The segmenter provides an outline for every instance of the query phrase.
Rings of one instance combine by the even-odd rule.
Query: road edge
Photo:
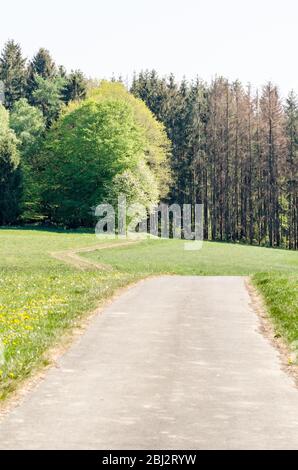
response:
[[[245,277],[245,285],[249,295],[251,305],[259,320],[259,331],[270,343],[278,353],[279,358],[282,370],[292,379],[296,388],[298,388],[298,365],[289,362],[291,350],[286,340],[276,334],[274,323],[272,318],[271,318],[265,303],[265,299],[255,286],[252,281],[251,277]]]

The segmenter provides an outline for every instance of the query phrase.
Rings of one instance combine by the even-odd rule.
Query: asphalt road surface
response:
[[[50,369],[44,378],[0,423],[0,449],[277,449],[298,448],[298,392],[292,379],[282,370],[278,352],[259,331],[259,319],[250,304],[250,300],[243,277],[200,277],[164,276],[143,281],[125,292],[92,320],[86,331],[58,361],[57,366]]]

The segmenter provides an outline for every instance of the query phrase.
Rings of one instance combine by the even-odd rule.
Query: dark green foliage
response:
[[[131,92],[136,96],[143,100],[159,120],[164,121],[165,115],[168,109],[167,110],[166,102],[169,98],[168,89],[165,79],[160,79],[157,74],[155,70],[149,71],[141,72],[138,77],[134,77],[133,84],[132,82]]]
[[[27,92],[27,97],[30,104],[37,107],[41,110],[46,121],[47,128],[48,126],[49,128],[53,121],[57,119],[63,105],[63,98],[64,88],[66,84],[66,72],[63,66],[57,68],[48,50],[41,48],[30,63],[28,69]]]
[[[26,73],[25,64],[26,60],[22,56],[20,45],[12,41],[8,41],[5,45],[0,60],[0,79],[3,83],[5,88],[5,100],[4,104],[6,108],[11,109],[14,103],[19,99],[25,96],[26,88]]]
[[[135,96],[140,97],[165,125],[173,149],[171,163],[173,178],[171,184],[171,201],[181,203],[204,203],[204,235],[206,239],[249,242],[273,246],[286,246],[297,249],[298,243],[297,214],[298,209],[297,188],[297,104],[293,95],[289,97],[286,111],[283,107],[276,87],[269,83],[263,88],[261,98],[257,94],[253,96],[250,87],[244,89],[240,82],[230,83],[222,77],[217,78],[208,87],[199,81],[189,83],[183,80],[179,85],[171,75],[168,79],[158,77],[155,71],[147,71],[134,78],[131,90]]]
[[[65,79],[67,78],[67,72],[64,66],[62,65],[61,64],[58,68],[58,74],[57,72],[58,76],[59,76]]]
[[[87,83],[86,79],[84,75],[80,70],[76,70],[71,72],[69,76],[65,76],[66,82],[63,93],[63,98],[66,103],[68,103],[71,101],[81,100],[86,98],[87,90]]]
[[[30,64],[30,69],[34,75],[38,75],[46,79],[55,77],[56,72],[56,68],[55,64],[50,55],[49,51],[43,48],[40,48],[38,52],[35,56]]]
[[[20,170],[22,174],[23,183],[22,206],[22,219],[29,221],[38,221],[43,218],[40,212],[40,190],[38,182],[38,175],[39,169],[36,160],[45,130],[45,120],[42,113],[39,109],[28,104],[25,99],[20,99],[14,106],[10,114],[10,126],[15,132],[18,139],[18,145],[21,155],[21,161]]]
[[[57,72],[55,64],[51,57],[50,53],[45,49],[41,47],[30,63],[28,69],[27,94],[30,103],[34,104],[34,98],[33,93],[38,87],[38,83],[36,79],[39,76],[46,80],[54,78]]]
[[[286,110],[287,122],[286,129],[288,140],[287,165],[289,170],[287,174],[286,182],[287,188],[288,209],[289,215],[289,230],[288,235],[290,248],[298,249],[298,104],[297,97],[292,90],[288,97],[286,105]]]
[[[1,105],[0,110],[0,225],[8,225],[16,222],[19,215],[20,209],[21,181],[21,175],[19,167],[19,154],[17,148],[17,140],[14,132],[9,129],[8,124],[8,115]]]
[[[11,225],[17,223],[22,210],[21,206],[22,188],[22,176],[21,167],[15,168],[11,166],[8,160],[12,150],[10,146],[7,142],[1,142],[0,145],[0,225]]]

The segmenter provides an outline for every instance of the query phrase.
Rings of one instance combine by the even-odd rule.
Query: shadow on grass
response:
[[[75,234],[82,234],[87,233],[85,234],[90,234],[94,233],[94,227],[87,228],[85,227],[74,229],[68,229],[61,227],[55,227],[38,225],[28,225],[24,226],[2,226],[0,227],[0,231],[20,231],[18,230],[27,231],[49,232],[52,233],[61,233],[68,234],[66,233]]]
[[[232,246],[247,247],[252,248],[250,247],[257,248],[266,248],[272,250],[272,249],[276,250],[285,251],[298,251],[296,250],[291,250],[286,247],[280,246],[279,247],[275,246],[271,246],[268,244],[260,244],[260,245],[256,243],[251,244],[247,242],[243,241],[235,240],[237,241],[229,240],[203,240],[206,242],[213,244],[231,245]]]

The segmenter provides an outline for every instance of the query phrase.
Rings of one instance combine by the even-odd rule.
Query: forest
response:
[[[297,216],[298,204],[298,113],[297,98],[293,90],[284,103],[280,98],[277,87],[269,82],[259,91],[253,91],[251,86],[244,87],[239,81],[232,83],[222,77],[215,78],[209,86],[198,79],[191,83],[183,81],[179,85],[171,75],[168,79],[159,78],[155,71],[138,74],[134,79],[131,91],[145,102],[161,122],[165,124],[172,146],[171,168],[173,177],[170,192],[171,199],[180,202],[204,203],[204,239],[231,241],[238,240],[252,244],[275,246],[285,246],[298,249],[298,221]]]
[[[87,78],[80,70],[67,72],[63,66],[56,65],[49,52],[42,47],[29,62],[23,56],[20,45],[13,41],[8,41],[3,48],[0,60],[0,79],[4,85],[4,102],[0,109],[0,225],[47,224],[68,227],[94,226],[93,208],[102,201],[114,202],[120,192],[125,193],[130,201],[143,203],[149,209],[161,200],[173,203],[204,203],[204,239],[227,241],[293,249],[298,249],[298,106],[296,93],[292,90],[286,99],[281,98],[277,86],[268,81],[260,91],[236,81],[232,83],[219,75],[210,84],[198,79],[177,81],[173,75],[162,77],[155,71],[144,71],[135,75],[129,87],[123,84],[121,78],[108,81]]]

